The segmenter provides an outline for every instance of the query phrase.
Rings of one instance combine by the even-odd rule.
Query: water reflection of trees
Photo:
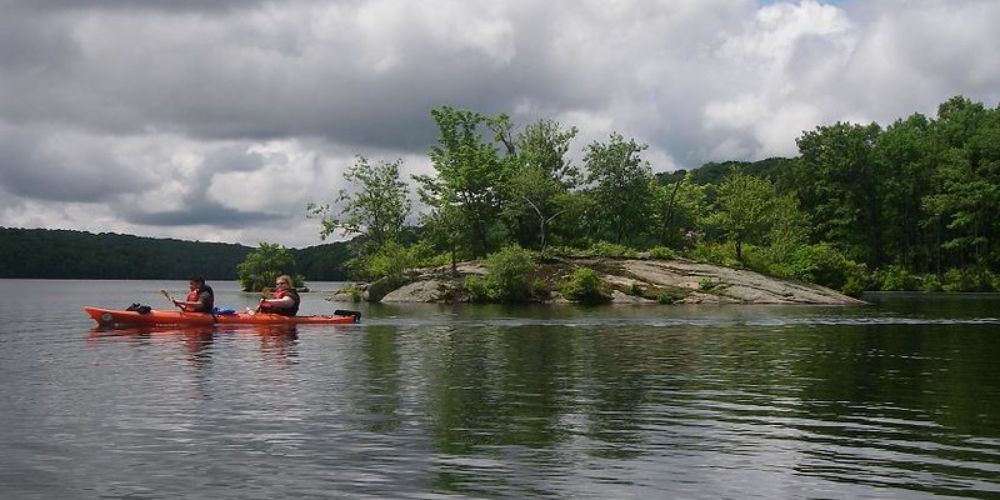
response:
[[[940,494],[958,494],[983,479],[979,467],[962,464],[990,463],[994,458],[987,450],[968,440],[969,436],[1000,436],[1000,401],[996,398],[1000,385],[987,367],[1000,355],[1000,349],[988,327],[953,326],[867,325],[849,329],[842,327],[799,337],[800,353],[791,382],[801,387],[795,427],[804,433],[804,440],[811,444],[802,453],[813,459],[797,466],[798,473],[854,483],[864,482],[868,475],[873,486],[884,486],[885,477],[894,477],[901,487]],[[935,475],[949,478],[958,488],[927,483]],[[885,469],[884,474],[869,474],[873,466]],[[885,458],[908,456],[907,461]],[[963,487],[957,478],[970,481]]]
[[[401,397],[400,370],[400,357],[397,336],[398,328],[386,326],[371,326],[365,329],[361,347],[365,374],[361,379],[363,390],[360,396],[360,406],[365,411],[363,426],[368,432],[387,433],[399,430],[402,423],[400,412]]]
[[[527,326],[512,328],[482,328],[471,331],[451,331],[441,348],[442,353],[432,370],[433,431],[438,449],[448,453],[471,453],[495,446],[523,446],[533,448],[549,448],[558,443],[573,440],[576,446],[585,446],[588,452],[608,458],[628,458],[638,454],[647,433],[644,429],[648,418],[640,407],[644,405],[667,405],[684,383],[677,372],[690,369],[690,361],[676,355],[683,341],[666,342],[662,339],[645,335],[551,326],[536,327]]]

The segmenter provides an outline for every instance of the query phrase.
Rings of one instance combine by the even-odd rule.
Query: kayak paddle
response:
[[[174,305],[183,311],[185,309],[181,306],[177,305],[173,298],[170,295],[166,290],[161,289],[160,291],[163,296]]]
[[[260,312],[261,305],[263,301],[270,297],[271,293],[272,293],[270,287],[264,286],[260,292],[261,296],[261,300],[254,312]]]

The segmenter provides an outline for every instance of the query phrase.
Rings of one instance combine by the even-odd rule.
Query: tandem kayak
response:
[[[83,310],[93,319],[103,326],[124,325],[286,325],[309,324],[348,324],[360,322],[360,313],[352,311],[339,311],[334,315],[288,316],[266,313],[243,313],[224,315],[175,311],[154,310],[144,313],[134,311],[106,309],[93,307],[84,307]]]

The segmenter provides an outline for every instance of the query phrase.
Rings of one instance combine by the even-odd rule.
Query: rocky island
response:
[[[561,293],[561,286],[576,269],[591,268],[600,277],[601,287],[609,302],[616,304],[788,304],[811,305],[859,305],[865,302],[819,285],[767,276],[757,272],[679,259],[664,260],[647,258],[582,258],[560,257],[538,264],[531,278],[533,288],[542,292],[533,294],[534,301],[555,304],[572,302]],[[379,280],[369,284],[361,284],[337,292],[328,300],[398,303],[461,303],[474,301],[467,284],[470,279],[486,277],[487,269],[479,263],[470,261],[451,266],[412,270],[403,275]]]

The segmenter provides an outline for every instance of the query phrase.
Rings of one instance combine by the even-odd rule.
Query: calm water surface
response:
[[[98,330],[79,308],[85,304],[123,308],[134,301],[165,308],[161,287],[183,295],[185,282],[0,281],[0,498],[436,498],[449,497],[712,498],[845,498],[1000,497],[1000,296],[880,295],[871,307],[526,307],[355,306],[366,314],[361,325],[300,327],[290,332],[257,328]],[[219,303],[241,308],[256,301],[231,282],[215,283]],[[316,293],[304,295],[303,313],[326,313],[352,305],[327,303]],[[332,291],[336,284],[319,283],[313,287]]]

